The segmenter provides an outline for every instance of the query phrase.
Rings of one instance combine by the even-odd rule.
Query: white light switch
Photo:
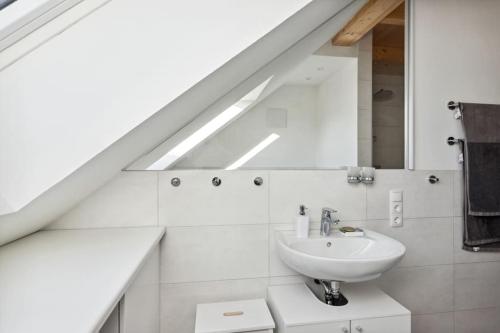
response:
[[[390,201],[393,202],[402,202],[402,190],[391,190],[390,193]]]
[[[395,189],[390,191],[389,196],[389,207],[390,225],[393,227],[403,227],[403,191]]]

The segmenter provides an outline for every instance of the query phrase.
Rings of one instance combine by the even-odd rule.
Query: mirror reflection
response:
[[[209,118],[196,119],[173,137],[143,159],[142,166],[148,170],[213,168],[230,170],[243,169],[336,169],[351,166],[370,166],[387,169],[404,169],[405,129],[405,34],[404,22],[405,12],[403,3],[361,38],[350,45],[336,36],[287,71],[268,78],[231,106]]]

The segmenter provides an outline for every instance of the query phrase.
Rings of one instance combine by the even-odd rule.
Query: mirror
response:
[[[340,33],[327,41],[318,49],[284,71],[274,73],[233,104],[209,117],[200,116],[128,169],[154,170],[177,169],[337,169],[349,166],[370,166],[386,169],[401,169],[405,167],[405,144],[406,66],[405,2],[403,2],[380,20],[375,26],[353,45],[345,46]]]

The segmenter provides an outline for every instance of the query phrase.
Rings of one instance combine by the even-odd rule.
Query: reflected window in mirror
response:
[[[386,169],[402,169],[405,165],[405,37],[405,2],[395,0],[390,10],[383,14],[371,28],[357,35],[350,30],[352,22],[314,51],[285,69],[276,70],[273,75],[249,90],[247,94],[228,106],[219,109],[209,108],[197,118],[135,164],[149,170],[180,169],[343,169],[349,166],[370,166]],[[355,15],[351,21],[360,19]]]

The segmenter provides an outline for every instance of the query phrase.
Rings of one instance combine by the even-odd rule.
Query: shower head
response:
[[[373,100],[376,101],[386,101],[392,99],[392,98],[394,94],[392,90],[389,90],[381,89],[379,90],[373,94]]]

